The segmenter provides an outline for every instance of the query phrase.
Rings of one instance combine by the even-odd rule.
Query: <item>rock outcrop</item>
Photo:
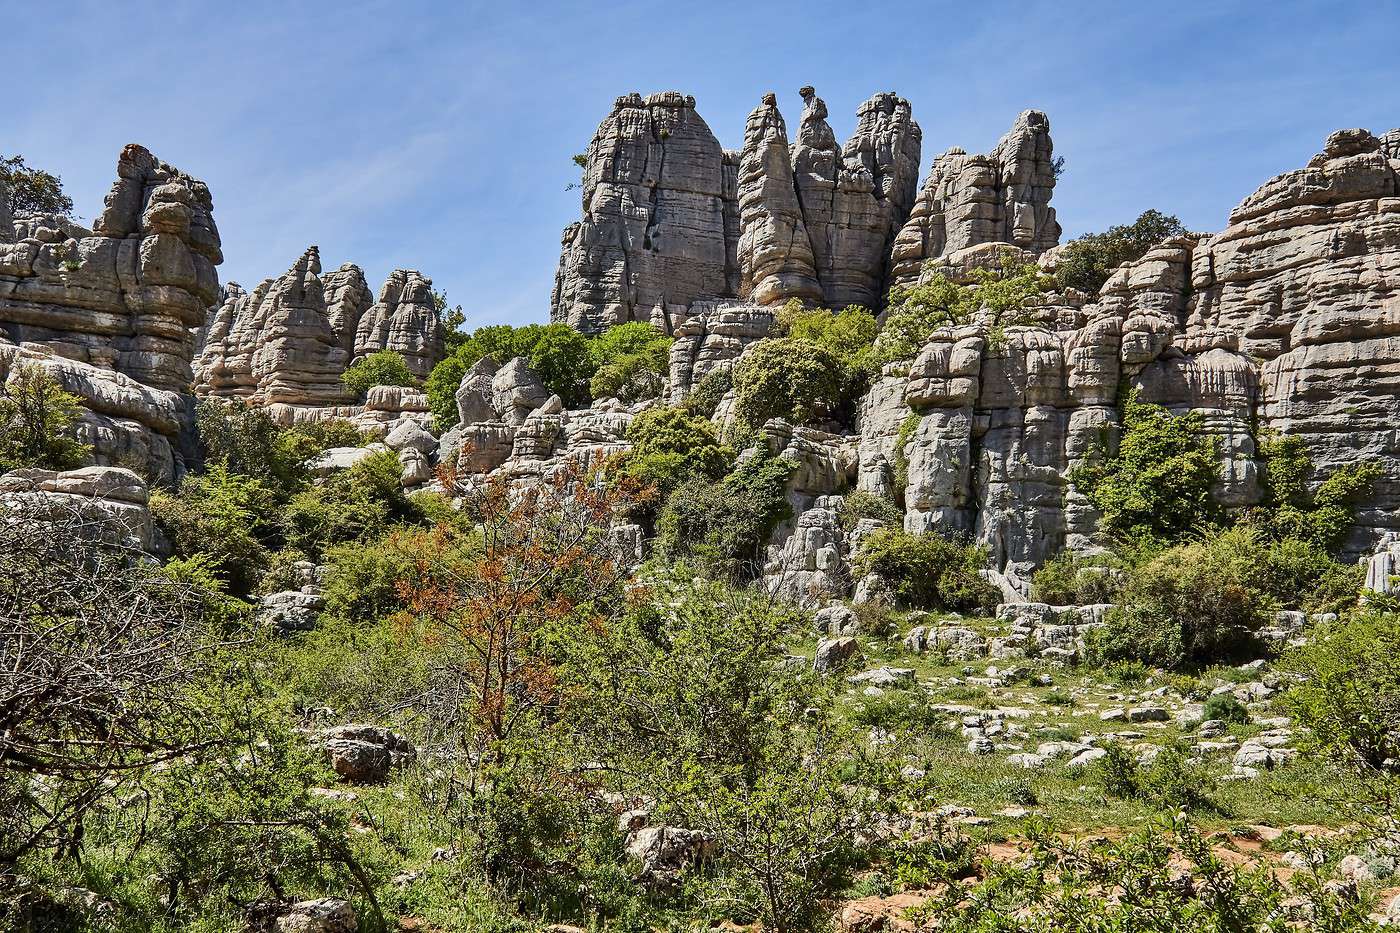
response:
[[[1060,229],[1050,203],[1055,183],[1055,166],[1048,119],[1043,112],[1029,110],[1022,113],[1014,125],[989,155],[971,155],[956,146],[935,159],[906,222],[893,243],[891,259],[891,284],[912,284],[917,280],[925,262],[965,248],[986,243],[1005,243],[1038,254],[1058,244]]]
[[[0,380],[14,379],[20,367],[41,367],[86,406],[77,430],[79,440],[92,446],[94,463],[130,465],[156,481],[173,480],[184,468],[193,351],[197,334],[220,291],[215,267],[223,260],[209,191],[204,183],[164,163],[138,145],[124,147],[117,164],[117,177],[91,230],[56,214],[0,215]]]
[[[400,270],[393,271],[380,290],[377,301],[362,314],[355,329],[354,348],[354,361],[379,351],[394,351],[402,356],[415,376],[423,379],[444,356],[444,329],[434,305],[431,281],[415,270]]]
[[[796,146],[791,146],[775,95],[768,93],[749,117],[740,153],[725,152],[695,110],[694,99],[675,92],[620,97],[590,144],[583,184],[583,219],[565,229],[550,318],[591,332],[626,321],[649,321],[669,330],[695,303],[737,298],[764,305],[796,299],[842,307],[851,304],[878,306],[885,291],[890,246],[908,215],[916,194],[921,135],[908,102],[891,93],[877,94],[859,108],[857,130],[839,151],[822,102],[811,88],[801,89],[806,105]]]

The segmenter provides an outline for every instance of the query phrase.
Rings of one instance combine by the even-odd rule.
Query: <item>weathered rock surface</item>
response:
[[[987,243],[1006,243],[1038,254],[1058,244],[1060,228],[1049,205],[1055,182],[1053,148],[1047,115],[1037,110],[1024,111],[991,153],[977,156],[955,146],[936,158],[908,217],[892,246],[891,284],[912,284],[917,281],[925,262],[955,251]]]
[[[355,330],[354,360],[379,351],[394,351],[402,356],[415,376],[423,379],[444,356],[444,329],[433,303],[432,282],[417,271],[400,269],[392,272],[380,290],[376,302],[363,313]]]
[[[153,550],[155,539],[154,528],[148,508],[148,491],[145,482],[132,471],[120,468],[96,466],[61,472],[41,469],[18,469],[0,476],[0,510],[7,505],[25,507],[25,514],[76,514],[85,521],[106,525],[120,538],[125,538],[147,551]]]

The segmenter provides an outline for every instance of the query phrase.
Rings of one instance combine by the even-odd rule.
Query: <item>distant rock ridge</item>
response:
[[[804,105],[796,140],[791,141],[774,93],[766,93],[747,121],[741,150],[724,151],[695,109],[694,99],[675,92],[620,97],[590,143],[583,180],[583,218],[565,229],[550,318],[591,333],[627,321],[649,321],[668,329],[696,301],[738,299],[764,305],[796,299],[837,308],[858,304],[877,310],[894,276],[916,276],[921,263],[951,249],[988,242],[1008,242],[1036,254],[1057,244],[1060,231],[1049,203],[1055,182],[1048,119],[1038,111],[1025,111],[992,153],[960,168],[943,156],[921,194],[918,183],[922,135],[908,101],[891,92],[877,93],[858,108],[856,130],[840,148],[827,121],[827,107],[811,86],[799,89]]]

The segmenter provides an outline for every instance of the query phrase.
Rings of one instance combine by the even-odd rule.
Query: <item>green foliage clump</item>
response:
[[[1130,572],[1121,592],[1120,604],[1108,614],[1105,628],[1092,632],[1088,640],[1089,658],[1097,664],[1135,660],[1171,671],[1246,658],[1262,650],[1257,633],[1271,621],[1279,603],[1261,584],[1261,565],[1267,549],[1250,528],[1238,527],[1166,550]]]
[[[629,403],[658,396],[669,368],[669,350],[673,340],[645,322],[631,322],[610,327],[592,341],[593,365],[596,369],[588,385],[593,398],[616,398]]]
[[[419,516],[417,510],[404,494],[400,481],[402,469],[397,457],[391,450],[373,453],[347,470],[333,474],[320,484],[305,488],[292,497],[281,513],[282,534],[287,544],[317,560],[330,545],[371,541],[383,535],[394,521],[413,521]]]
[[[208,465],[221,464],[231,473],[262,479],[272,484],[282,498],[289,496],[311,479],[306,462],[329,448],[359,446],[366,442],[366,436],[347,421],[335,419],[288,428],[278,426],[262,408],[241,402],[204,399],[196,407],[196,421],[204,460]]]
[[[1106,755],[1097,761],[1095,774],[1104,794],[1113,798],[1142,800],[1162,809],[1172,811],[1219,810],[1209,796],[1213,783],[1204,767],[1193,763],[1175,746],[1163,746],[1149,765],[1140,764],[1129,750],[1113,742],[1104,747]]]
[[[1237,724],[1247,724],[1250,720],[1249,712],[1246,706],[1242,703],[1231,693],[1220,693],[1208,697],[1205,701],[1202,716],[1203,720],[1217,720]]]
[[[1400,792],[1400,614],[1363,610],[1313,632],[1308,644],[1285,656],[1282,667],[1299,677],[1299,682],[1282,701],[1297,723],[1307,729],[1311,740],[1331,762],[1358,776],[1394,799]]]
[[[255,589],[269,566],[270,552],[266,542],[274,538],[278,529],[271,523],[275,515],[276,491],[262,480],[230,471],[222,462],[213,464],[204,474],[186,474],[176,496],[159,489],[152,492],[150,507],[157,525],[173,547],[174,556],[184,559],[202,558],[208,570],[236,595],[246,596]]]
[[[1141,214],[1132,224],[1111,226],[1106,232],[1083,235],[1070,241],[1060,252],[1056,262],[1055,277],[1062,285],[1096,295],[1112,273],[1120,264],[1138,259],[1152,247],[1171,237],[1184,235],[1187,231],[1176,217],[1150,209]]]
[[[1117,596],[1120,571],[1111,557],[1081,557],[1068,550],[1062,550],[1035,572],[1032,579],[1032,601],[1061,605],[1088,605],[1114,602]]]
[[[689,415],[680,407],[657,406],[640,413],[628,427],[628,437],[633,446],[621,459],[621,473],[641,486],[654,488],[658,499],[663,500],[688,479],[717,480],[726,473],[732,458],[732,452],[721,444],[711,423],[706,419]]]
[[[902,522],[903,512],[895,502],[887,497],[861,490],[850,493],[843,497],[839,510],[839,516],[842,527],[848,532],[854,529],[860,521],[868,519],[878,521],[886,525],[897,525]]]
[[[829,349],[807,341],[790,338],[767,338],[748,349],[734,368],[735,416],[745,426],[756,428],[773,418],[783,418],[795,424],[806,424],[833,416],[841,406],[846,376],[840,359]]]
[[[76,440],[71,433],[72,426],[82,415],[81,399],[63,390],[57,381],[41,367],[20,365],[7,382],[0,384],[0,473],[15,469],[34,467],[53,470],[67,470],[81,466],[88,458],[91,449]]]
[[[1082,490],[1101,514],[1101,527],[1112,535],[1129,541],[1170,543],[1215,523],[1219,512],[1210,492],[1220,473],[1214,439],[1205,434],[1202,414],[1194,411],[1179,417],[1156,405],[1138,401],[1135,391],[1124,402],[1122,431],[1117,449],[1073,470],[1070,480]]]
[[[823,308],[806,308],[795,299],[788,302],[777,314],[778,331],[794,339],[813,344],[831,352],[841,362],[844,385],[842,389],[843,398],[852,400],[862,394],[879,369],[874,357],[874,345],[879,327],[875,317],[869,310],[858,305],[851,305],[838,312]]]
[[[340,378],[345,387],[359,399],[365,398],[370,389],[379,386],[417,387],[419,383],[402,356],[394,351],[385,350],[370,354],[350,365]]]
[[[73,200],[63,192],[61,178],[43,170],[27,166],[23,156],[0,157],[0,195],[8,200],[8,213],[15,216],[24,213],[52,213],[67,215],[73,211]]]
[[[1265,499],[1260,509],[1251,518],[1259,522],[1272,537],[1281,540],[1292,539],[1301,542],[1320,554],[1334,554],[1344,543],[1352,527],[1356,503],[1382,475],[1379,465],[1370,462],[1345,465],[1336,470],[1319,484],[1315,492],[1308,489],[1314,470],[1303,440],[1295,435],[1267,439],[1261,445]]]
[[[986,568],[987,556],[983,549],[973,544],[962,543],[934,534],[911,534],[900,529],[886,528],[875,531],[862,541],[856,560],[856,571],[859,576],[878,574],[890,585],[900,605],[911,608],[950,611],[973,611],[990,609],[999,601],[999,592],[979,573]]]
[[[774,528],[792,513],[786,495],[786,482],[796,466],[789,460],[752,455],[720,482],[695,477],[681,484],[667,499],[658,518],[656,548],[665,559],[693,561],[717,576],[740,578],[754,577],[761,568],[761,550]]]
[[[713,417],[720,403],[733,386],[733,370],[727,366],[719,366],[707,373],[693,388],[683,401],[683,405],[691,414],[708,418]]]
[[[914,286],[902,286],[891,290],[884,325],[874,346],[874,359],[880,364],[915,357],[936,331],[963,324],[982,323],[994,335],[1006,327],[1024,323],[1030,320],[1043,295],[1053,287],[1054,281],[1032,264],[972,269],[972,282],[961,285],[938,273]]]

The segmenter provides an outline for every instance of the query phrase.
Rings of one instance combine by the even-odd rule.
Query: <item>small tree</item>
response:
[[[27,213],[54,213],[66,215],[71,214],[74,206],[71,198],[63,194],[61,178],[40,169],[28,167],[22,155],[6,158],[0,156],[0,195],[7,199],[9,211],[12,215]]]
[[[1061,251],[1056,264],[1055,277],[1063,285],[1096,295],[1112,273],[1120,264],[1138,259],[1152,247],[1166,239],[1187,234],[1186,229],[1176,217],[1153,210],[1146,210],[1130,225],[1116,225],[1101,233],[1086,234],[1071,241]]]
[[[80,398],[63,390],[57,381],[41,367],[21,365],[4,386],[0,399],[0,472],[25,467],[64,470],[82,466],[91,450],[68,434],[69,430],[81,416],[83,409]]]
[[[782,418],[797,424],[805,424],[834,414],[841,404],[845,375],[841,361],[832,351],[814,343],[793,338],[778,338],[761,341],[747,350],[734,368],[733,383],[736,394],[735,416],[749,427],[758,427],[771,418]]]
[[[419,383],[402,356],[395,352],[386,350],[370,354],[351,365],[342,375],[341,379],[347,389],[363,400],[370,389],[379,386],[417,387]]]

